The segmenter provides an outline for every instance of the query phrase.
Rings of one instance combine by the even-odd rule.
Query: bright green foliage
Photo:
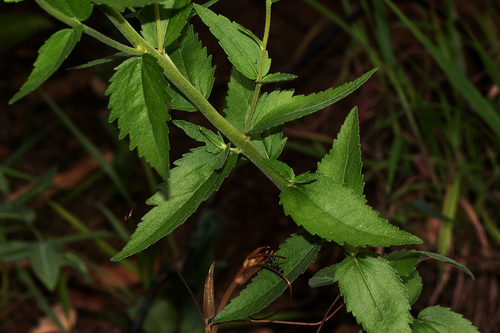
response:
[[[186,24],[187,23],[188,15],[192,7],[189,0],[167,0],[158,5],[162,40],[163,49],[179,37],[181,31]],[[154,6],[150,5],[143,8],[139,17],[141,24],[142,31],[141,32],[145,39],[147,41],[156,48],[158,48],[158,38],[156,20]]]
[[[58,251],[51,240],[46,240],[48,241],[34,243],[30,244],[27,249],[34,273],[44,284],[49,290],[54,290],[60,275],[61,267],[61,263],[59,259]]]
[[[295,177],[295,175],[293,169],[291,168],[286,164],[278,160],[264,159],[263,161],[268,165],[279,173],[286,179],[291,182]]]
[[[254,34],[237,23],[229,21],[226,17],[216,14],[210,10],[195,4],[195,10],[203,21],[210,29],[213,35],[218,39],[220,44],[228,56],[229,61],[244,75],[250,79],[255,80],[259,71],[259,67],[261,48],[259,39]],[[262,75],[266,75],[269,70],[271,62],[267,55],[267,50],[264,59],[263,71]]]
[[[71,52],[76,44],[80,39],[83,30],[83,26],[77,25],[72,29],[63,29],[53,34],[38,51],[39,54],[35,62],[33,70],[28,78],[27,82],[23,84],[19,92],[17,93],[10,99],[9,104],[12,104],[37,88],[51,76],[56,71]]]
[[[263,84],[274,83],[284,82],[293,80],[298,77],[297,76],[292,74],[282,73],[274,73],[266,76],[262,78],[262,79],[259,83]]]
[[[336,140],[334,140],[332,148],[327,156],[326,155],[318,165],[318,173],[325,175],[340,183],[344,186],[353,190],[356,195],[363,196],[363,189],[364,187],[362,171],[361,150],[359,132],[359,128],[358,113],[355,107],[347,117],[340,131]]]
[[[288,288],[288,284],[280,277],[272,271],[263,268],[247,287],[228,305],[213,320],[214,323],[240,319],[244,318],[260,311],[266,307],[284,292]],[[293,234],[285,243],[280,246],[280,250],[275,253],[277,255],[286,256],[280,266],[284,270],[284,274],[291,283],[315,260],[316,256],[320,249],[322,241],[321,238],[310,235],[306,231],[299,234]]]
[[[339,87],[315,94],[311,94],[306,96],[302,95],[294,96],[292,99],[293,90],[287,91],[277,91],[273,92],[267,96],[263,95],[257,106],[255,117],[253,118],[250,133],[260,132],[265,129],[305,116],[322,109],[332,104],[345,97],[354,91],[371,77],[371,75],[378,69],[374,69],[359,78],[349,83],[347,83]]]
[[[211,64],[211,56],[207,56],[206,48],[202,48],[202,44],[198,39],[198,35],[194,34],[193,27],[189,25],[183,29],[179,38],[173,42],[166,48],[166,52],[184,77],[207,99],[210,95],[214,82],[214,76],[215,68]],[[166,89],[171,98],[170,104],[172,108],[187,111],[198,111],[197,107],[192,104],[175,86],[171,85]]]
[[[184,130],[187,135],[197,141],[206,143],[206,150],[211,153],[217,153],[224,149],[225,145],[222,137],[203,127],[186,121],[178,120],[174,120],[173,123],[178,127]]]
[[[109,106],[112,110],[109,117],[110,123],[118,118],[118,126],[120,130],[119,139],[123,138],[128,134],[130,138],[130,149],[138,148],[139,156],[144,156],[151,165],[164,179],[168,179],[169,165],[169,152],[168,129],[166,122],[170,119],[165,103],[168,103],[168,96],[166,90],[167,83],[162,74],[161,68],[152,56],[146,54],[141,57],[134,57],[125,61],[116,68],[116,72],[111,79],[111,84],[106,92],[110,97]]]
[[[231,154],[221,170],[214,170],[218,161],[218,156],[207,152],[204,148],[199,147],[186,154],[179,160],[174,163],[178,166],[171,170],[169,183],[163,183],[160,190],[146,202],[150,205],[156,205],[144,217],[129,241],[122,251],[111,259],[117,261],[143,250],[171,232],[185,221],[198,207],[204,201],[215,191],[219,188],[222,182],[234,166],[237,159],[237,154]],[[168,186],[171,184],[176,186]]]
[[[401,276],[403,283],[408,292],[408,296],[410,305],[412,305],[417,301],[419,297],[423,287],[422,280],[417,270],[415,269],[407,276]]]
[[[165,0],[92,0],[94,3],[99,4],[105,4],[113,7],[119,10],[120,11],[124,11],[126,6],[127,7],[142,7],[155,3],[160,3],[164,1]]]
[[[283,138],[283,126],[276,126],[265,130],[261,133],[252,135],[251,140],[253,143],[261,152],[266,158],[273,159],[277,159],[283,150],[287,140],[287,138]]]
[[[462,317],[462,315],[456,313],[447,308],[437,306],[433,306],[425,309],[420,312],[417,319],[413,321],[412,328],[414,333],[459,333],[476,333],[478,332],[477,328],[472,325],[470,321]]]
[[[255,87],[254,82],[243,75],[234,67],[233,67],[229,84],[228,85],[228,91],[226,99],[227,108],[223,111],[225,116],[229,123],[235,127],[238,131],[243,132],[245,124],[251,105]]]
[[[410,305],[408,301],[407,291],[403,285],[397,273],[386,260],[371,252],[359,252],[355,257],[351,256],[347,257],[336,267],[334,281],[339,283],[340,292],[344,297],[347,311],[352,312],[356,319],[368,333],[392,332],[396,333],[411,332],[410,325],[412,319],[409,313]]]
[[[321,175],[317,175],[316,181],[306,184],[302,184],[285,188],[280,195],[285,214],[290,215],[298,225],[302,225],[308,231],[330,241],[334,241],[341,245],[345,243],[358,246],[384,246],[422,243],[419,238],[403,231],[390,224],[384,219],[378,217],[378,213],[365,204],[365,200],[346,187],[328,177]]]
[[[333,278],[335,273],[336,268],[338,264],[335,264],[324,268],[320,270],[310,279],[309,280],[309,284],[312,288],[326,286],[334,284]]]
[[[49,5],[58,11],[69,17],[73,18],[79,21],[83,21],[87,19],[91,15],[93,8],[93,4],[88,0],[45,0]]]

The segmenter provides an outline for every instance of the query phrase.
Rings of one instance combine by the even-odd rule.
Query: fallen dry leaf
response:
[[[67,317],[63,308],[60,304],[55,304],[52,309],[54,313],[58,319],[63,328],[67,331],[71,331],[75,325],[77,318],[77,314],[75,309],[71,308]],[[58,327],[54,324],[50,318],[46,317],[38,318],[38,325],[34,328],[30,330],[30,333],[59,333],[60,331]]]

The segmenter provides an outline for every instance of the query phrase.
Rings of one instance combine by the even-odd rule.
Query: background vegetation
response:
[[[350,1],[282,0],[274,5],[269,50],[275,71],[289,72],[300,76],[293,84],[298,93],[311,93],[352,80],[376,66],[381,70],[352,96],[285,129],[290,139],[283,159],[299,173],[314,167],[330,145],[352,105],[358,105],[359,110],[367,199],[392,222],[425,240],[420,249],[444,254],[469,267],[477,278],[471,281],[460,271],[428,261],[421,264],[420,272],[425,287],[416,309],[438,303],[464,315],[482,332],[494,332],[500,322],[500,308],[497,296],[500,235],[497,207],[500,199],[498,158],[500,129],[498,88],[500,84],[500,4],[493,3],[398,1],[392,7],[377,1]],[[6,105],[30,73],[39,46],[63,24],[50,19],[32,2],[17,4],[0,3],[1,68],[0,121],[0,189],[2,196],[0,223],[1,292],[0,309],[0,331],[25,332],[38,325],[39,317],[58,314],[56,304],[75,317],[77,332],[122,331],[133,324],[131,312],[148,290],[167,281],[158,292],[157,299],[186,298],[183,308],[173,309],[167,301],[156,302],[153,310],[184,325],[199,325],[193,306],[157,248],[116,264],[108,261],[121,248],[148,207],[143,204],[154,191],[154,172],[129,149],[127,141],[117,141],[116,124],[107,124],[107,98],[103,95],[114,64],[76,71],[60,70],[37,92],[11,106]],[[161,245],[175,257],[185,258],[184,275],[195,291],[207,272],[196,270],[213,255],[218,262],[215,283],[221,295],[247,255],[258,246],[269,245],[276,249],[290,233],[301,230],[283,215],[277,199],[278,190],[249,164],[243,164],[212,199],[191,219]],[[320,317],[328,305],[321,290],[309,289],[306,280],[294,282],[294,300],[282,317],[302,320]],[[264,2],[245,0],[220,1],[213,8],[261,36],[264,16]],[[222,104],[231,68],[218,44],[201,23],[196,28],[217,66],[216,83],[211,98],[215,106]],[[72,67],[114,53],[85,35],[63,67]],[[196,143],[182,139],[180,130],[171,126],[172,162]],[[352,317],[342,310],[323,329],[340,329],[353,325]],[[87,23],[108,36],[117,34],[98,14]],[[207,239],[188,239],[189,229],[208,226],[213,228]],[[316,260],[324,265],[335,262],[339,249],[333,246]],[[301,331],[305,328],[270,326],[274,330]],[[53,260],[42,265],[38,259],[41,252]],[[278,219],[281,229],[271,228],[268,221]],[[230,228],[224,228],[224,220],[231,220]],[[315,266],[309,267],[308,274],[315,274]],[[237,331],[257,329],[251,325]],[[150,325],[169,325],[150,321]],[[188,119],[203,124],[203,119]],[[11,263],[23,259],[17,267]],[[183,113],[182,117],[199,117]]]

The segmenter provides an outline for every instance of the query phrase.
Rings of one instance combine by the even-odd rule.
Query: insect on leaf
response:
[[[214,323],[223,322],[232,320],[243,319],[260,311],[271,303],[278,297],[288,288],[288,284],[280,277],[271,271],[266,269],[261,269],[258,274],[247,287],[222,310],[213,320]],[[311,262],[315,260],[316,256],[320,249],[322,241],[321,238],[311,235],[305,231],[299,234],[293,234],[285,243],[280,246],[280,250],[274,254],[284,256],[288,259],[283,259],[283,263],[280,263],[280,267],[284,269],[284,274],[290,282],[293,282],[298,276],[304,272]]]
[[[139,156],[143,156],[150,164],[164,179],[168,179],[169,167],[169,151],[168,128],[166,123],[170,118],[166,105],[168,101],[168,95],[166,91],[167,82],[162,74],[162,70],[154,57],[146,53],[141,57],[134,57],[125,61],[116,68],[116,72],[110,80],[111,84],[106,92],[110,97],[109,106],[112,110],[109,116],[109,123],[118,119],[119,136],[121,140],[128,134],[130,139],[130,149],[137,147]]]
[[[254,34],[237,23],[231,21],[222,15],[218,15],[208,9],[206,9],[199,5],[195,4],[194,8],[202,20],[209,28],[213,35],[218,39],[220,44],[228,56],[229,61],[244,75],[248,78],[254,80],[256,79],[259,71],[259,64],[261,48],[259,39]],[[264,59],[263,71],[262,75],[266,75],[269,70],[271,62],[266,51]]]
[[[335,270],[334,281],[338,282],[341,294],[344,298],[347,311],[352,313],[367,332],[412,332],[409,325],[412,321],[409,311],[410,307],[406,290],[397,273],[386,260],[371,252],[358,252],[355,257],[349,256],[339,263]]]
[[[360,143],[358,113],[356,107],[349,114],[340,130],[337,138],[333,143],[332,149],[322,160],[318,165],[318,173],[325,175],[353,190],[356,195],[363,196],[364,187],[362,171],[361,148]]]
[[[211,154],[202,147],[198,147],[175,162],[176,168],[171,170],[169,183],[176,185],[169,188],[168,183],[163,183],[160,190],[148,200],[146,204],[155,205],[142,219],[133,235],[122,251],[111,259],[117,261],[143,250],[171,232],[185,221],[198,207],[204,201],[215,191],[217,191],[222,183],[236,163],[237,154],[230,153],[223,167],[218,170],[215,169],[219,160],[218,155]]]
[[[418,237],[403,231],[388,223],[385,219],[378,217],[379,213],[366,204],[364,198],[354,194],[353,190],[342,186],[341,184],[328,177],[317,174],[316,181],[306,184],[300,184],[284,188],[280,195],[280,202],[283,206],[286,215],[290,215],[298,225],[302,226],[311,233],[342,245],[346,243],[357,246],[384,246],[410,244],[418,244],[422,242]]]
[[[18,93],[17,93],[9,100],[9,104],[13,103],[25,96],[36,89],[52,75],[56,71],[71,52],[76,44],[80,39],[83,29],[83,25],[77,25],[72,29],[63,29],[53,34],[38,51],[39,54],[34,64],[34,68],[27,80],[23,85]]]

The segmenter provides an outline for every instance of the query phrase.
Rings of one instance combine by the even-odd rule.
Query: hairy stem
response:
[[[266,51],[269,34],[270,29],[271,13],[271,4],[272,4],[271,0],[266,0],[266,16],[264,33],[259,62],[259,69],[256,81],[256,84],[253,97],[249,114],[244,127],[244,133],[247,133],[249,129],[257,103],[260,91],[262,85],[260,81],[262,80],[263,75],[264,59]]]
[[[239,149],[251,161],[280,189],[287,187],[291,184],[276,171],[263,162],[264,156],[243,133],[241,133],[224,118],[219,113],[205,98],[177,69],[173,64],[152,46],[143,39],[130,25],[116,9],[106,5],[101,5],[99,7],[132,44],[138,48],[154,56],[162,68],[168,80],[174,84],[202,113],[205,117]]]
[[[39,6],[55,18],[72,27],[79,25],[83,25],[83,32],[97,39],[103,43],[107,45],[120,51],[135,55],[140,55],[144,53],[137,49],[132,47],[127,46],[112,39],[89,27],[77,20],[73,18],[67,16],[50,6],[46,1],[42,0],[36,0]]]

